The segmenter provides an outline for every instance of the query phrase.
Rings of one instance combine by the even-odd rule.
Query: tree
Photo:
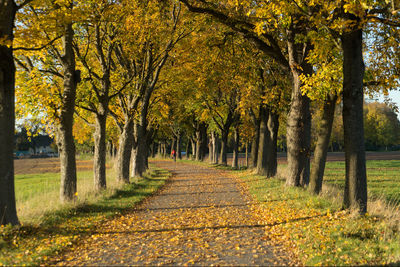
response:
[[[17,42],[21,47],[17,54],[16,61],[22,70],[30,74],[24,77],[24,73],[19,74],[18,85],[18,100],[19,110],[23,117],[28,113],[38,117],[44,113],[48,124],[54,126],[60,157],[60,174],[61,178],[60,195],[61,201],[72,201],[75,197],[77,186],[75,151],[75,145],[73,135],[73,124],[76,90],[80,77],[80,72],[75,69],[75,56],[73,48],[73,42],[74,34],[72,17],[78,19],[78,12],[72,8],[74,4],[70,1],[60,2],[56,4],[50,3],[43,3],[31,4],[28,10],[18,15]],[[45,42],[45,44],[36,48],[26,48],[22,47],[28,35],[31,40],[36,39],[38,44]],[[38,106],[43,107],[38,110]],[[34,51],[29,53],[26,51]]]
[[[365,132],[366,144],[370,146],[374,150],[382,147],[387,150],[389,145],[397,145],[399,141],[400,134],[399,136],[400,125],[399,121],[395,112],[385,104],[375,102],[377,103],[369,103],[364,106],[364,112]]]
[[[309,98],[301,92],[302,83],[300,79],[300,74],[312,74],[312,67],[306,60],[308,54],[311,49],[311,45],[305,37],[309,30],[309,25],[300,14],[293,9],[292,4],[284,1],[275,4],[255,5],[253,1],[241,1],[229,2],[224,5],[218,3],[214,4],[203,1],[180,0],[187,6],[190,11],[210,15],[220,22],[241,34],[248,40],[255,44],[257,48],[271,58],[284,69],[291,71],[292,81],[292,99],[288,119],[287,135],[288,143],[288,173],[286,184],[290,186],[302,186],[308,184],[309,176],[310,143],[311,131],[311,115],[309,109]],[[298,41],[306,39],[303,43]],[[284,40],[278,38],[284,36]]]
[[[95,147],[94,156],[94,185],[96,190],[106,189],[106,129],[107,117],[109,113],[109,104],[112,98],[116,97],[132,80],[128,77],[122,77],[126,79],[115,81],[113,53],[118,40],[117,37],[121,32],[120,30],[121,16],[118,12],[120,7],[118,3],[94,3],[90,2],[88,5],[88,16],[90,20],[80,24],[79,27],[82,32],[82,37],[76,40],[74,47],[77,57],[84,70],[83,75],[85,82],[82,86],[84,89],[79,95],[78,106],[83,109],[92,113],[95,118],[94,129],[94,143]]]
[[[11,224],[15,225],[19,223],[16,211],[15,201],[14,178],[13,150],[15,121],[15,108],[14,104],[15,96],[15,67],[12,48],[14,36],[13,34],[16,12],[24,7],[31,0],[21,1],[18,6],[13,0],[2,0],[0,3],[0,67],[0,141],[0,172],[0,225]]]
[[[311,75],[301,77],[304,84],[303,91],[312,99],[319,110],[314,119],[317,123],[316,143],[314,152],[313,165],[310,177],[309,191],[318,194],[321,192],[327,154],[330,141],[335,112],[336,103],[341,92],[342,74],[342,59],[340,49],[337,44],[338,40],[333,38],[326,29],[322,29],[313,33],[312,41],[314,49],[310,53],[307,60],[313,65],[316,71]]]

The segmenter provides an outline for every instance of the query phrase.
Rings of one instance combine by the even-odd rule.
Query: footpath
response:
[[[167,161],[155,161],[156,166],[171,171],[173,175],[164,187],[160,190],[158,194],[148,199],[133,211],[106,222],[93,234],[63,254],[55,264],[60,265],[205,265],[287,265],[290,261],[285,259],[285,255],[275,255],[273,247],[267,245],[265,238],[265,227],[257,223],[257,219],[253,216],[246,195],[242,194],[238,182],[228,176],[226,172],[201,166]]]

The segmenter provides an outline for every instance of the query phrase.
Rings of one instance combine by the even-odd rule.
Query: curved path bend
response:
[[[257,219],[253,216],[245,195],[241,193],[239,184],[224,172],[206,167],[166,161],[152,162],[162,168],[170,170],[173,174],[169,181],[158,194],[150,198],[135,210],[115,219],[107,221],[97,232],[64,254],[57,265],[200,265],[286,265],[290,262],[283,255],[275,255],[272,247],[266,244],[264,234],[265,228],[257,223]]]

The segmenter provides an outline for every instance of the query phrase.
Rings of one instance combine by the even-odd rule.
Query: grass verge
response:
[[[0,228],[0,265],[38,265],[47,261],[48,257],[62,251],[92,232],[98,226],[107,219],[120,215],[128,211],[144,199],[152,194],[165,183],[170,174],[166,171],[152,167],[148,173],[142,178],[131,184],[125,185],[118,189],[114,188],[106,190],[100,193],[87,193],[84,199],[74,204],[61,206],[53,210],[46,212],[41,218],[40,222],[24,224],[17,227],[6,226]]]
[[[395,265],[400,263],[400,237],[399,228],[394,226],[391,221],[384,217],[376,216],[372,214],[360,217],[341,209],[341,202],[322,196],[315,196],[300,188],[291,188],[285,187],[283,178],[267,178],[253,174],[250,170],[233,170],[229,167],[212,165],[220,169],[231,170],[230,174],[239,180],[245,191],[249,193],[256,203],[252,208],[260,223],[265,225],[266,240],[277,248],[282,249],[299,260],[303,265],[376,265],[391,264]]]
[[[383,219],[376,216],[356,216],[348,211],[342,210],[340,205],[325,198],[311,195],[305,190],[298,188],[288,188],[284,186],[284,181],[277,178],[269,179],[246,172],[235,172],[235,176],[241,179],[252,196],[260,204],[255,206],[255,213],[266,226],[266,234],[271,243],[284,245],[287,250],[294,253],[304,265],[368,265],[397,263],[400,259],[400,236],[398,229],[391,227],[390,223]]]

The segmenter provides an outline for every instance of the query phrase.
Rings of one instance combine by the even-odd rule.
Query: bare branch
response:
[[[23,50],[24,51],[38,51],[43,49],[47,47],[47,46],[51,46],[54,42],[62,37],[62,35],[60,35],[51,40],[47,43],[39,47],[17,47],[13,48],[13,51]]]

